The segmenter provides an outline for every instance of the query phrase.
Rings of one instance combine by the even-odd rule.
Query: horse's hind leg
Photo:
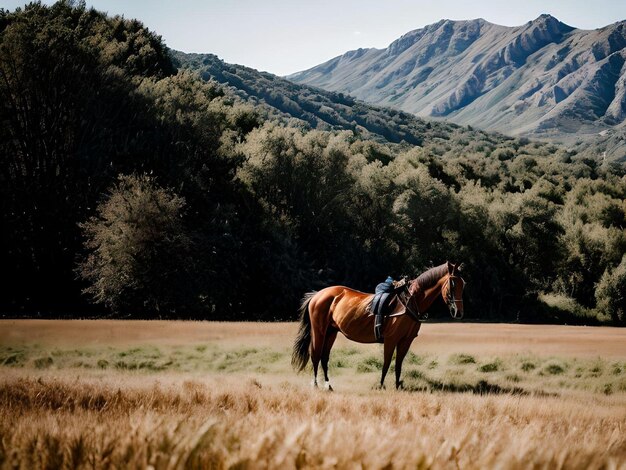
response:
[[[324,336],[322,332],[318,329],[312,331],[311,350],[311,359],[313,367],[313,379],[312,386],[316,388],[318,387],[317,379],[319,363],[321,358]]]
[[[321,358],[322,370],[323,368],[325,383],[325,388],[330,391],[334,391],[329,381],[328,372],[328,364],[331,350],[336,339],[338,331],[332,327],[329,327],[326,333],[324,345]]]
[[[330,320],[329,309],[334,297],[330,296],[326,298],[314,299],[311,303],[310,307],[311,330],[311,359],[313,367],[313,386],[317,388],[317,376],[319,363],[322,357],[326,334]]]

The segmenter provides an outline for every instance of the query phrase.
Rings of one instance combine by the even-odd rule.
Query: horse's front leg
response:
[[[396,377],[396,389],[402,388],[403,384],[400,379],[401,375],[402,364],[404,359],[410,348],[413,338],[403,338],[398,344],[396,351],[395,375]]]
[[[380,386],[381,389],[384,388],[384,383],[386,375],[390,366],[394,350],[396,346],[396,341],[390,338],[385,337],[384,346],[384,358],[381,377]]]

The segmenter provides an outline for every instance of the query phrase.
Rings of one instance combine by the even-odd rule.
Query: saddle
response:
[[[396,282],[388,276],[386,281],[377,285],[375,290],[375,294],[370,306],[370,311],[374,316],[374,333],[376,342],[380,343],[384,342],[383,331],[384,318],[391,312],[389,307],[394,297],[406,287],[406,278]]]

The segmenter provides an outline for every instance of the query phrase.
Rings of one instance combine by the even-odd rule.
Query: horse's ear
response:
[[[462,271],[464,267],[464,263],[461,263],[457,265],[456,270],[458,272],[462,272]]]
[[[456,266],[448,261],[447,262],[448,274],[452,275],[454,271],[455,267]]]

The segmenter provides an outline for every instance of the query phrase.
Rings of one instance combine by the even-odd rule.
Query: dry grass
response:
[[[257,324],[216,325],[198,324],[188,338],[181,333],[190,324],[172,323],[176,337],[168,336],[167,323],[152,326],[123,323],[124,336],[109,340],[110,326],[83,321],[84,335],[77,335],[73,325],[64,337],[63,322],[49,322],[48,331],[33,330],[33,324],[0,322],[0,449],[0,468],[428,468],[626,468],[626,354],[623,339],[611,329],[591,329],[608,350],[606,357],[567,353],[566,340],[557,353],[534,348],[532,338],[526,337],[527,349],[513,349],[508,353],[490,343],[481,351],[473,340],[420,349],[428,333],[424,330],[405,363],[407,387],[414,391],[372,391],[380,365],[380,347],[341,342],[331,361],[337,394],[308,390],[308,375],[295,376],[288,368],[289,345],[295,325],[259,325],[264,334],[258,335]],[[497,337],[499,325],[489,326]],[[463,336],[449,329],[451,338]],[[99,328],[101,341],[93,341]],[[572,329],[561,334],[570,339]]]
[[[596,468],[626,462],[626,414],[623,399],[588,402],[553,398],[435,394],[413,394],[405,392],[373,392],[365,396],[347,396],[308,391],[288,385],[264,386],[256,381],[185,381],[181,383],[140,385],[135,379],[112,385],[93,380],[33,379],[15,378],[4,383],[0,389],[2,458],[4,467],[40,468],[83,467],[225,468],[364,467],[373,468],[392,467],[479,468],[551,467]]]

